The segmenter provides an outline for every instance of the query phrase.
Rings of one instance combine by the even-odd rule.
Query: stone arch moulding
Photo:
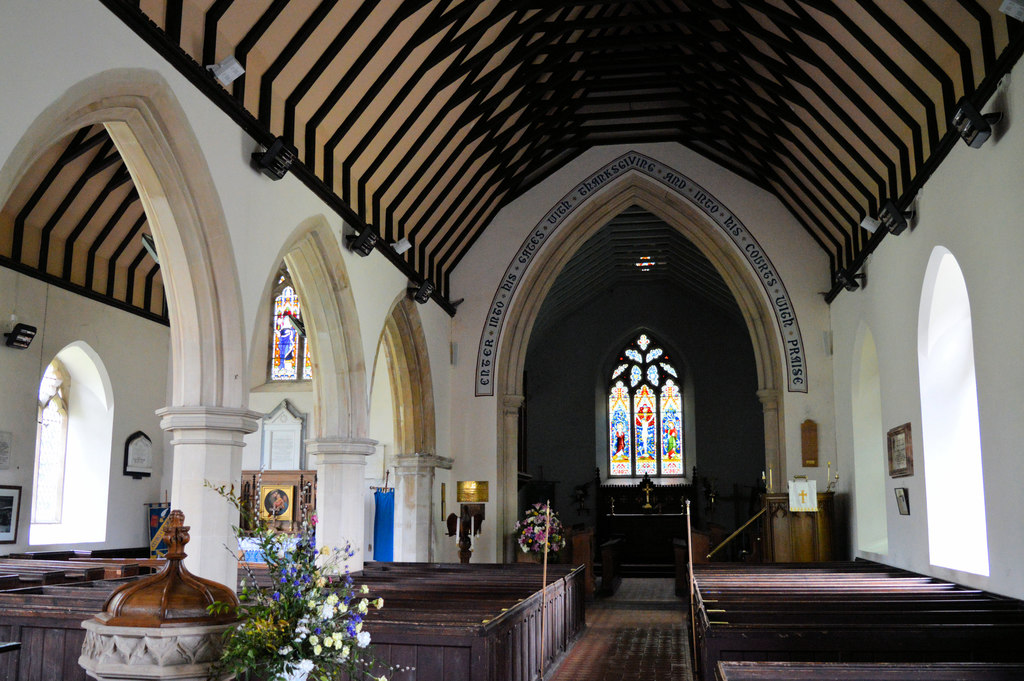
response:
[[[283,259],[296,286],[302,306],[302,315],[310,345],[314,372],[313,377],[314,407],[309,436],[312,440],[366,438],[368,431],[368,397],[366,372],[358,317],[342,254],[329,224],[323,216],[313,216],[301,224],[280,257],[275,260],[264,291],[254,327],[250,366],[254,385],[265,382],[269,341],[269,319],[264,312],[279,264]]]
[[[395,302],[386,320],[380,342],[384,345],[388,359],[393,403],[398,416],[395,447],[398,454],[436,454],[436,429],[432,380],[426,339],[416,304],[403,292]],[[376,366],[375,372],[385,367]]]
[[[104,124],[128,168],[144,206],[161,259],[169,311],[172,360],[172,405],[186,407],[196,406],[242,408],[246,403],[241,295],[228,228],[204,155],[186,116],[166,82],[157,73],[142,69],[118,69],[100,73],[75,85],[35,119],[0,171],[0,204],[6,201],[15,184],[35,159],[63,137],[85,126]]]
[[[654,213],[693,242],[719,271],[740,307],[754,350],[760,398],[764,412],[766,466],[774,470],[779,484],[785,479],[784,416],[780,398],[783,390],[806,392],[807,378],[804,348],[794,309],[777,270],[742,222],[712,194],[669,166],[636,152],[630,152],[603,166],[577,185],[549,210],[527,237],[507,269],[487,313],[478,350],[475,379],[477,396],[498,396],[498,489],[501,496],[500,537],[508,533],[516,520],[516,494],[519,409],[523,401],[522,375],[529,338],[539,310],[552,284],[572,256],[607,221],[634,204]],[[501,334],[507,319],[511,333]],[[512,548],[505,542],[505,559]]]

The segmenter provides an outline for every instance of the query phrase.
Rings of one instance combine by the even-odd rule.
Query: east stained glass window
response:
[[[679,375],[662,346],[647,333],[640,333],[633,342],[623,349],[612,372],[608,396],[609,450],[609,475],[614,476],[683,476],[685,471],[683,452],[683,400],[678,381]],[[623,373],[629,375],[628,386],[623,380]]]
[[[277,275],[272,303],[272,321],[269,377],[271,381],[296,381],[312,379],[313,371],[310,348],[305,335],[300,301],[286,268],[282,266]]]

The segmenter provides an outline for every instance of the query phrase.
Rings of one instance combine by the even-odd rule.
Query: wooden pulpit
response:
[[[767,510],[765,520],[765,561],[770,562],[808,562],[831,561],[833,556],[834,492],[817,492],[818,512],[790,512],[788,494],[766,494]]]

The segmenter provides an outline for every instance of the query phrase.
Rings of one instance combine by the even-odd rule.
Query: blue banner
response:
[[[393,561],[394,509],[394,487],[386,490],[379,489],[374,493],[375,505],[374,528],[374,543],[373,559],[377,561]]]

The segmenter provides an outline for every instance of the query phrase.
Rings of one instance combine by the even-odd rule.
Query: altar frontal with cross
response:
[[[816,488],[816,481],[803,478],[798,478],[789,481],[789,504],[791,512],[817,512],[818,508]]]

